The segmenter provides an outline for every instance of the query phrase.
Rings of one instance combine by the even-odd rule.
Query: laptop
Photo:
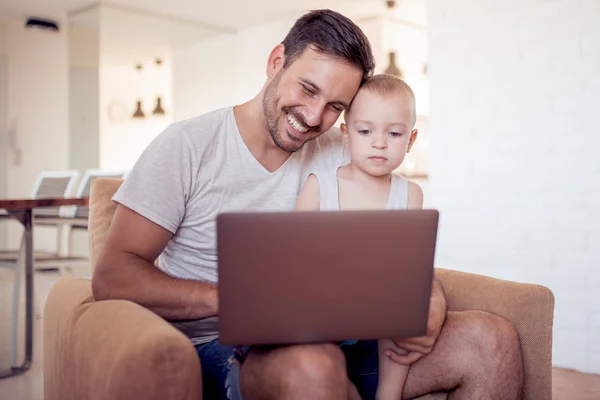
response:
[[[219,293],[219,319],[220,343],[227,345],[281,345],[424,336],[427,328],[439,215],[437,210],[371,210],[365,211],[233,212],[219,214],[217,218],[217,238]]]

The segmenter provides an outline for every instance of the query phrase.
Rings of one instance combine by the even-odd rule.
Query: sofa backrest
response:
[[[89,201],[88,230],[90,269],[93,274],[98,257],[104,246],[110,225],[112,221],[116,208],[117,204],[111,200],[122,183],[124,179],[114,178],[96,178],[91,183]]]

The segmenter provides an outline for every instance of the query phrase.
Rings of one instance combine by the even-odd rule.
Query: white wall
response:
[[[260,91],[266,79],[266,66],[269,53],[285,36],[297,17],[293,16],[279,21],[242,30],[236,33],[221,34],[178,49],[173,54],[173,96],[175,115],[175,120],[192,117],[218,108],[240,103],[251,99]]]
[[[191,45],[182,47],[174,51],[173,56],[172,74],[173,84],[173,104],[174,120],[180,120],[190,118],[218,108],[228,106],[239,99],[238,91],[237,60],[236,56],[238,47],[237,36],[233,34],[224,34],[207,39]]]
[[[600,102],[600,2],[593,0],[528,1],[526,5],[516,1],[472,0],[457,2],[429,0],[431,114],[430,123],[432,152],[430,189],[441,212],[441,226],[438,259],[439,266],[476,272],[513,280],[543,284],[551,288],[556,296],[554,365],[600,373],[600,216],[600,161],[597,157],[600,138],[595,112]]]
[[[244,101],[248,100],[256,96],[263,86],[267,78],[266,72],[268,57],[272,49],[280,43],[285,37],[297,18],[301,16],[302,12],[295,15],[291,15],[285,18],[280,18],[275,22],[261,25],[242,30],[237,34],[238,48],[237,66],[238,68],[238,91],[240,98]]]
[[[177,49],[174,54],[173,65],[175,120],[191,117],[213,109],[238,103],[251,99],[260,91],[266,79],[266,63],[271,50],[282,41],[296,20],[304,12],[299,12],[273,22],[244,29],[234,34],[223,34]],[[354,19],[371,41],[377,62],[377,72],[382,72],[387,66],[387,52],[392,49],[396,50],[407,79],[417,94],[419,114],[427,114],[429,104],[427,81],[420,72],[427,59],[427,35],[425,30],[406,23],[402,23],[386,15]]]
[[[100,36],[97,28],[101,16],[97,8],[85,10],[69,17],[68,53],[69,61],[69,99],[70,141],[69,145],[70,155],[70,168],[76,169],[82,172],[90,168],[98,168],[100,163],[99,142],[100,119],[99,92],[100,78],[99,69],[100,45]]]
[[[99,128],[100,124],[99,113],[99,68],[95,67],[71,65],[69,69],[69,133],[69,148],[70,158],[69,167],[83,172],[89,168],[98,168],[100,164],[99,143]]]
[[[7,193],[9,197],[24,197],[29,196],[36,177],[42,170],[57,169],[64,169],[68,167],[68,144],[69,140],[68,111],[68,93],[67,89],[68,77],[67,58],[68,52],[66,23],[60,19],[61,33],[25,30],[22,20],[8,23],[6,29],[5,54],[8,60],[8,122],[10,127],[16,130],[21,148],[21,156],[20,163],[13,163],[9,156],[7,171]],[[36,245],[40,248],[53,248],[54,234],[40,230],[36,235]],[[8,246],[18,246],[20,230],[13,225],[9,237]]]

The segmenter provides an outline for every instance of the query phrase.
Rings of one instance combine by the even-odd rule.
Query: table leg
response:
[[[34,268],[34,255],[33,232],[33,210],[29,209],[25,211],[23,226],[24,224],[25,236],[25,272],[26,276],[25,280],[26,308],[26,348],[24,365],[28,370],[30,367],[32,362],[33,350],[33,341],[34,301],[34,278],[33,274]]]
[[[18,217],[19,221],[23,224],[24,230],[24,234],[25,278],[26,322],[25,333],[25,359],[22,365],[18,367],[13,366],[9,372],[5,374],[0,374],[0,379],[15,376],[26,372],[31,368],[33,353],[33,320],[34,316],[33,309],[34,287],[33,276],[33,220],[32,210],[28,209],[23,211]],[[21,271],[16,272],[21,274]]]

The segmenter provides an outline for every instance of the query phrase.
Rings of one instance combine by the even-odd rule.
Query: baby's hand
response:
[[[398,355],[403,356],[407,355],[410,351],[399,347],[396,344],[393,339],[388,339],[390,340],[386,340],[386,344],[389,344],[389,346],[383,346],[388,348],[385,349],[385,353],[388,357],[394,353]]]

